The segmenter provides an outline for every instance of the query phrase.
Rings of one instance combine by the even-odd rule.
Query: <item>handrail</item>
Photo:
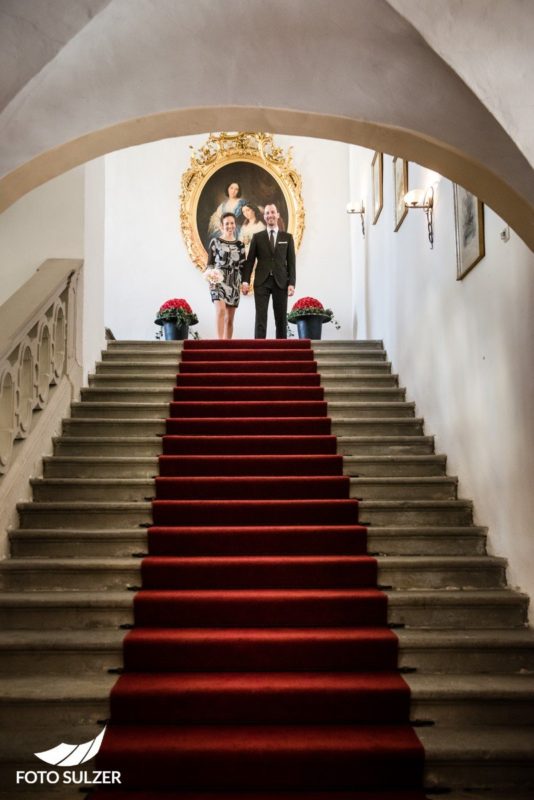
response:
[[[0,475],[6,472],[12,457],[14,441],[27,437],[31,427],[33,412],[46,406],[51,385],[57,384],[65,374],[69,374],[75,360],[76,308],[75,296],[83,262],[77,259],[49,259],[42,264],[33,276],[0,307]]]

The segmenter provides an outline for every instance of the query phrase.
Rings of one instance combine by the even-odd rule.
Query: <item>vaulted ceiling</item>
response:
[[[507,28],[501,29],[503,4],[496,0],[440,0],[439,9],[423,0],[329,0],[235,0],[230,4],[214,0],[60,0],[2,0],[0,7],[0,142],[0,210],[39,184],[76,165],[114,149],[165,137],[216,130],[252,129],[338,139],[400,155],[431,167],[473,190],[507,220],[534,247],[534,179],[530,108],[519,102],[523,89],[512,77],[514,63],[527,71],[533,60],[526,42],[527,18],[534,22],[534,7],[523,0],[507,0]],[[473,40],[473,27],[482,34]]]

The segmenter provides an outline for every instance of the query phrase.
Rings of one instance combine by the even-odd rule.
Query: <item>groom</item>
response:
[[[244,294],[248,294],[250,277],[255,263],[256,267],[254,286],[255,310],[255,339],[266,339],[268,309],[270,297],[272,296],[276,330],[276,338],[283,339],[287,338],[287,312],[288,296],[293,296],[296,278],[294,237],[289,233],[279,230],[278,221],[280,216],[276,204],[272,203],[265,206],[264,215],[266,230],[254,234],[251,241],[249,253],[243,269],[243,278],[242,289]]]

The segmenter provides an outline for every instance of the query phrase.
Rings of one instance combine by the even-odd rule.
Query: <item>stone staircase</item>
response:
[[[412,690],[412,718],[426,750],[426,785],[431,792],[453,787],[451,797],[523,799],[534,794],[534,634],[527,626],[528,597],[506,587],[506,561],[485,554],[486,530],[473,524],[472,502],[457,498],[457,479],[447,476],[445,456],[434,453],[433,441],[392,371],[380,342],[324,342],[313,344],[345,473],[351,476],[351,496],[360,499],[360,522],[369,525],[369,551],[379,559],[379,583],[388,591],[390,620],[400,640],[400,665]],[[132,589],[140,585],[140,557],[146,550],[146,527],[150,522],[158,455],[181,350],[180,342],[113,342],[109,346],[54,444],[54,456],[44,459],[43,477],[32,481],[34,502],[19,504],[20,527],[10,532],[11,558],[0,564],[0,666],[2,701],[0,723],[5,738],[0,766],[0,798],[24,798],[23,789],[11,789],[15,769],[40,769],[33,752],[45,750],[63,741],[79,743],[93,738],[108,715],[108,694],[122,661],[121,641],[132,620]],[[72,787],[63,796],[80,797]],[[55,796],[57,790],[48,787],[46,796]]]

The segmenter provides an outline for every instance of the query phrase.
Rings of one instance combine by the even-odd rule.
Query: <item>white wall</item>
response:
[[[95,362],[100,359],[101,350],[105,348],[105,330],[104,315],[105,293],[105,238],[106,234],[105,217],[105,160],[101,158],[88,163],[85,167],[85,260],[83,276],[83,326],[82,347],[83,381],[86,385],[88,373],[93,371]]]
[[[375,227],[367,213],[367,237],[363,256],[359,252],[353,267],[357,284],[367,286],[366,296],[358,297],[357,312],[366,318],[369,338],[383,338],[395,370],[417,404],[417,413],[425,418],[427,434],[435,434],[437,451],[447,453],[449,474],[460,476],[459,496],[474,500],[476,522],[488,526],[490,551],[508,557],[510,582],[534,596],[534,497],[531,484],[534,471],[534,437],[532,349],[534,338],[534,254],[512,233],[508,244],[499,239],[505,225],[489,208],[485,207],[486,257],[461,281],[456,280],[453,192],[451,183],[411,163],[408,183],[411,189],[436,183],[434,250],[429,249],[424,212],[411,209],[397,234],[393,232],[393,193],[392,158],[384,157],[384,208]],[[353,154],[352,194],[367,190],[367,205],[370,210],[369,181],[371,152]]]
[[[84,167],[79,167],[68,172],[29,193],[0,215],[0,305],[30,278],[42,262],[50,258],[82,258],[84,245]]]
[[[163,302],[172,297],[186,297],[201,321],[195,329],[203,339],[215,337],[214,314],[207,285],[200,271],[191,263],[182,236],[179,219],[180,176],[190,165],[191,145],[197,147],[206,141],[206,135],[165,140],[117,152],[106,156],[105,221],[106,233],[105,322],[117,338],[153,339],[159,328],[154,323],[157,310]],[[348,197],[348,145],[309,139],[278,136],[274,142],[285,148],[292,144],[294,165],[302,176],[306,226],[301,247],[297,254],[297,283],[295,299],[307,295],[316,297],[333,310],[342,327],[338,332],[331,323],[323,326],[323,338],[348,338],[352,337],[351,276],[349,237],[349,220],[344,210]],[[254,301],[252,297],[243,297],[235,319],[235,338],[252,338],[254,326]],[[275,335],[271,312],[269,336]]]

